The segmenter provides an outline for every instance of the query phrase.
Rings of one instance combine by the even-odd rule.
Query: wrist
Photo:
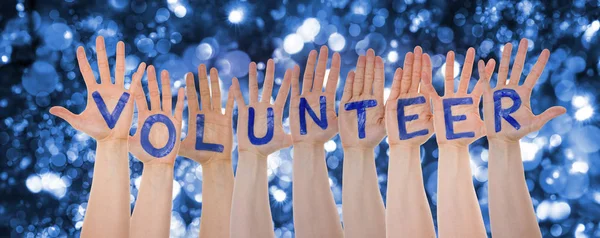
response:
[[[518,140],[515,141],[497,138],[488,138],[488,142],[490,149],[491,147],[504,148],[509,148],[514,146],[518,146],[520,145],[520,141]]]
[[[153,178],[155,176],[162,176],[171,174],[172,175],[174,171],[174,165],[169,163],[144,163],[143,172],[144,173],[148,172],[146,173],[152,174]]]
[[[219,170],[220,168],[227,167],[227,166],[231,168],[232,164],[231,157],[229,154],[229,156],[217,159],[213,159],[206,162],[200,163],[203,171],[208,171]]]
[[[344,147],[343,150],[344,154],[344,158],[354,158],[352,157],[361,158],[373,158],[374,156],[374,151],[375,150],[362,147]]]
[[[445,158],[446,157],[455,157],[459,158],[464,156],[465,154],[468,155],[469,150],[469,146],[467,145],[446,144],[445,144],[443,144],[438,146],[440,156],[440,158],[443,153]]]
[[[395,158],[407,158],[416,157],[414,156],[416,155],[420,155],[420,146],[415,145],[401,144],[393,144],[395,145],[390,145],[389,149],[390,151],[390,159]],[[419,157],[420,156],[416,156],[418,159]]]
[[[269,157],[268,156],[260,154],[260,153],[248,150],[238,150],[238,160],[240,160],[240,158],[246,160],[265,160]]]

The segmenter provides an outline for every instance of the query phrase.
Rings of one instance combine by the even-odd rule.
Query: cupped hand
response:
[[[97,83],[91,67],[87,59],[84,48],[80,46],[77,50],[77,60],[88,92],[86,108],[79,114],[75,114],[63,107],[57,106],[50,108],[50,113],[65,120],[74,128],[89,135],[98,141],[117,139],[123,140],[127,139],[133,115],[133,101],[131,94],[140,81],[145,69],[145,64],[141,63],[132,78],[132,83],[129,90],[124,88],[125,61],[125,47],[123,42],[118,42],[116,54],[115,83],[112,83],[105,45],[103,36],[96,37],[96,48],[99,73],[102,82]]]
[[[231,160],[231,153],[233,140],[232,125],[233,97],[233,92],[228,93],[225,112],[222,111],[221,100],[221,92],[218,73],[217,69],[213,68],[210,71],[210,88],[206,72],[206,66],[202,63],[198,68],[201,108],[198,103],[198,99],[193,74],[189,72],[186,76],[186,86],[188,102],[188,132],[187,136],[182,142],[179,152],[180,155],[191,159],[199,163],[204,164],[217,160]]]
[[[161,109],[161,97],[158,86],[155,68],[151,65],[147,69],[148,86],[150,101],[150,109],[148,106],[144,92],[140,82],[138,81],[133,94],[138,112],[137,130],[135,134],[129,138],[129,148],[132,154],[145,164],[164,163],[173,165],[181,143],[180,139],[182,122],[184,92],[183,88],[179,88],[177,98],[174,116],[172,108],[172,99],[169,75],[168,71],[164,70],[161,73],[162,103]]]
[[[376,57],[373,50],[369,49],[366,56],[359,56],[356,68],[356,72],[350,71],[347,77],[342,98],[340,103],[339,118],[339,128],[341,141],[344,148],[351,148],[372,149],[379,144],[386,134],[384,119],[385,112],[383,95],[384,87],[384,66],[382,58],[378,56]]]
[[[233,77],[233,83],[231,91],[234,95],[238,108],[238,121],[237,128],[238,148],[239,152],[247,151],[266,158],[270,154],[283,148],[289,147],[292,143],[291,136],[284,131],[282,124],[283,111],[289,92],[292,71],[288,69],[285,74],[283,81],[274,104],[270,104],[274,80],[274,61],[270,58],[267,65],[261,100],[258,100],[258,89],[256,63],[252,62],[249,66],[249,93],[250,103],[246,104],[243,97],[238,79]]]
[[[299,67],[295,65],[292,75],[292,91],[290,107],[290,122],[292,138],[294,143],[322,144],[331,139],[338,131],[338,121],[335,109],[335,100],[337,84],[340,70],[340,54],[334,53],[328,78],[324,92],[323,89],[323,82],[325,78],[328,56],[328,48],[325,46],[321,46],[315,74],[315,61],[317,61],[317,54],[316,49],[310,52],[306,65],[303,82],[302,92],[300,95],[299,76]],[[311,109],[315,116],[319,118],[318,123],[313,119],[309,113]],[[311,108],[300,111],[306,105],[300,106],[305,103]],[[306,120],[300,120],[302,116]],[[305,125],[301,125],[304,121]]]
[[[530,101],[532,91],[537,81],[542,73],[549,58],[550,52],[546,49],[544,49],[522,85],[518,85],[524,68],[526,55],[528,47],[528,39],[521,39],[510,77],[507,84],[507,79],[512,49],[512,45],[509,43],[505,45],[500,64],[497,83],[495,88],[490,88],[489,81],[484,85],[484,114],[485,126],[487,130],[487,135],[490,140],[498,139],[506,141],[517,141],[521,138],[530,133],[539,130],[550,120],[565,113],[566,109],[564,107],[556,106],[550,108],[539,115],[534,115],[531,108]],[[483,66],[480,62],[480,71]],[[510,114],[502,116],[506,113]]]

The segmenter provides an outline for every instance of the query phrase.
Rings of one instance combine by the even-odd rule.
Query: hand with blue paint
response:
[[[433,133],[433,117],[430,106],[430,97],[422,92],[423,88],[421,78],[423,74],[431,74],[431,64],[424,64],[425,61],[430,62],[428,54],[423,54],[421,47],[416,46],[414,52],[408,52],[404,59],[404,69],[398,68],[395,72],[390,94],[386,104],[386,127],[388,132],[389,150],[387,196],[386,213],[386,225],[387,237],[436,237],[432,216],[424,187],[421,163],[421,145],[427,141]]]
[[[219,74],[216,68],[210,69],[210,86],[206,71],[206,66],[202,63],[198,68],[199,85],[201,108],[199,104],[193,73],[186,74],[186,87],[188,102],[188,131],[187,136],[181,143],[179,155],[189,158],[201,164],[202,172],[202,192],[203,206],[200,224],[200,237],[230,238],[229,230],[230,224],[231,205],[234,182],[231,155],[233,139],[232,115],[233,107],[233,93],[228,93],[225,110],[222,109],[222,103]]]
[[[148,86],[150,101],[149,109],[140,81],[133,92],[137,110],[137,125],[136,133],[129,138],[129,149],[136,158],[144,163],[141,182],[134,211],[131,217],[129,237],[169,237],[172,202],[174,163],[179,149],[183,109],[184,91],[182,87],[178,89],[174,115],[172,108],[172,95],[168,70],[161,71],[162,104],[155,69],[151,64],[147,70]]]
[[[134,103],[130,93],[136,89],[145,69],[145,64],[141,62],[137,71],[132,77],[132,83],[129,91],[124,87],[125,75],[125,46],[123,42],[117,42],[115,71],[113,84],[111,77],[108,58],[103,36],[97,36],[96,41],[96,51],[100,82],[97,82],[83,47],[77,48],[77,61],[87,89],[87,103],[84,111],[79,114],[75,114],[63,107],[51,107],[50,113],[65,120],[74,128],[89,135],[96,140],[96,153],[94,165],[93,180],[81,234],[82,237],[126,237],[129,233],[130,201],[130,184],[127,139],[133,116]]]
[[[379,187],[374,155],[374,151],[386,134],[384,118],[384,64],[382,58],[376,55],[373,50],[369,49],[364,56],[359,56],[355,72],[349,72],[345,83],[344,92],[340,103],[339,116],[339,129],[344,153],[342,197],[342,205],[345,237],[349,238],[356,237],[386,237],[385,210]]]
[[[549,51],[544,48],[523,83],[519,85],[522,73],[526,64],[526,54],[528,50],[528,39],[521,39],[508,83],[507,80],[513,44],[509,43],[504,46],[495,88],[491,89],[488,81],[484,86],[484,117],[489,145],[489,203],[491,228],[493,237],[541,237],[540,231],[525,179],[519,140],[528,134],[539,130],[550,120],[566,112],[565,108],[557,106],[548,109],[539,115],[535,115],[531,110],[530,101],[532,91],[542,73],[550,55]]]
[[[329,179],[325,158],[324,143],[336,135],[338,130],[337,115],[335,109],[335,103],[336,91],[340,68],[340,57],[339,53],[334,53],[332,58],[330,72],[326,82],[325,90],[323,90],[323,81],[325,80],[328,57],[328,49],[325,45],[320,50],[318,61],[316,49],[310,52],[306,65],[303,82],[302,93],[300,95],[299,76],[299,66],[294,67],[292,75],[292,91],[290,107],[290,125],[294,148],[293,153],[293,183],[294,221],[296,237],[343,237],[343,232],[336,206],[329,184]]]
[[[495,66],[495,60],[490,60],[471,93],[467,92],[471,77],[475,54],[474,48],[469,48],[466,55],[457,91],[455,93],[454,66],[454,52],[450,51],[446,57],[445,71],[444,96],[440,97],[433,88],[431,71],[422,72],[423,92],[431,98],[433,102],[434,127],[439,151],[438,174],[438,207],[437,211],[438,223],[438,233],[440,237],[487,237],[487,235],[477,197],[473,186],[469,150],[469,144],[485,135],[485,128],[479,114],[479,104],[483,88],[484,82],[489,80]],[[431,68],[431,60],[425,56],[424,61],[425,68]]]
[[[282,124],[283,111],[289,92],[292,70],[287,70],[274,103],[271,103],[271,96],[273,88],[275,73],[274,61],[270,59],[267,65],[261,100],[259,102],[256,65],[253,61],[249,67],[249,92],[250,103],[246,105],[237,78],[233,78],[233,84],[230,93],[233,93],[238,107],[237,133],[238,145],[238,162],[234,187],[231,211],[231,237],[274,237],[274,229],[270,209],[267,172],[267,159],[268,155],[281,149],[288,147],[292,144],[291,136],[285,133]]]

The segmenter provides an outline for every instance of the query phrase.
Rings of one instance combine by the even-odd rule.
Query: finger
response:
[[[388,100],[396,100],[400,94],[400,88],[402,77],[403,72],[402,68],[397,68],[394,74],[393,80],[389,97],[388,96]]]
[[[422,67],[421,68],[422,54],[422,49],[420,46],[416,46],[414,50],[414,54],[412,78],[410,85],[410,87],[408,90],[409,93],[416,93],[418,90]]]
[[[257,67],[255,62],[251,62],[249,66],[249,87],[250,103],[257,103],[258,101],[258,92],[257,73]]]
[[[563,107],[559,106],[555,106],[548,109],[541,114],[535,117],[534,122],[534,130],[536,131],[540,129],[549,121],[565,113],[566,113],[566,109]]]
[[[274,74],[275,68],[273,59],[269,59],[267,63],[266,73],[262,91],[261,102],[263,102],[270,103],[271,99],[274,80]]]
[[[238,106],[238,108],[245,108],[246,106],[246,104],[242,94],[238,79],[235,76],[232,80],[233,91],[234,97]],[[231,91],[230,92],[231,94]]]
[[[168,115],[172,115],[172,96],[170,83],[170,79],[169,72],[166,70],[162,70],[161,73],[161,80],[162,100],[162,108],[164,112]]]
[[[135,100],[135,102],[138,112],[141,112],[148,111],[148,106],[145,95],[141,82],[143,75],[144,74],[136,73],[133,80],[132,81],[132,85],[130,90]],[[147,74],[151,74],[148,71]]]
[[[490,59],[487,64],[483,70],[483,73],[471,93],[476,99],[474,102],[475,106],[479,104],[479,100],[481,96],[484,91],[484,87],[490,87],[489,85],[491,77],[495,68],[496,63],[494,59]]]
[[[186,86],[187,94],[186,92],[188,107],[188,111],[191,113],[201,109],[199,109],[199,107],[197,93],[194,79],[194,75],[190,72],[188,73],[187,73],[185,77],[186,79]]]
[[[385,81],[384,77],[384,65],[383,60],[381,57],[377,56],[375,60],[375,66],[373,91],[374,95],[380,102],[380,103],[383,102],[384,86]]]
[[[512,43],[508,43],[504,46],[503,50],[500,63],[498,74],[496,87],[502,86],[506,85],[507,75],[508,77],[509,66],[511,57],[512,47]]]
[[[341,61],[339,53],[335,52],[332,58],[332,60],[331,67],[329,73],[326,88],[326,94],[331,95],[335,97],[335,94],[337,90],[337,84],[339,79],[340,67]]]
[[[372,91],[374,79],[375,58],[375,54],[373,49],[369,49],[367,52],[366,64],[364,82],[363,86],[362,93],[368,95],[372,95]]]
[[[123,42],[119,41],[117,45],[116,57],[115,76],[115,84],[121,87],[123,87],[124,83],[125,63],[125,47]]]
[[[175,108],[175,112],[174,117],[179,121],[180,121],[184,118],[182,116],[183,112],[184,98],[185,98],[184,93],[184,89],[179,87],[177,95],[177,100]],[[178,126],[177,124],[176,126]]]
[[[436,91],[432,84],[432,72],[431,67],[432,69],[431,61],[429,55],[425,54],[423,58],[424,70],[422,71],[421,82],[421,89],[423,93],[424,94],[431,98],[435,98],[439,97],[439,96]]]
[[[421,65],[422,63],[421,80],[423,75],[428,75],[431,81],[432,75],[432,68],[431,59],[429,55],[425,53],[422,58]],[[422,82],[422,81],[419,84],[421,88]],[[421,92],[424,89],[420,89]],[[434,91],[435,93],[435,90]],[[436,94],[437,96],[437,93]]]
[[[295,65],[293,71],[291,78],[292,92],[292,98],[297,98],[300,96],[299,79],[299,70],[300,70],[298,65]]]
[[[285,73],[283,81],[279,89],[279,91],[274,105],[278,108],[282,109],[285,105],[289,93],[290,87],[290,83],[292,75],[292,70],[288,69]]]
[[[160,94],[157,81],[155,69],[153,65],[148,66],[148,87],[150,99],[150,105],[151,111],[159,111],[161,110],[160,99]]]
[[[444,92],[445,90],[444,96],[449,96],[454,94],[454,60],[455,56],[453,51],[448,51],[446,59],[445,73]]]
[[[366,63],[366,56],[359,56],[359,57],[357,61],[356,72],[354,73],[353,88],[352,90],[353,96],[357,96],[361,95],[363,88],[364,82],[364,78]]]
[[[96,85],[96,81],[93,72],[89,63],[86,55],[85,50],[81,45],[77,50],[77,58],[79,67],[85,83],[88,88],[92,87],[92,86]]]
[[[64,120],[72,126],[74,126],[77,124],[78,120],[78,119],[77,115],[71,112],[67,109],[63,107],[57,106],[53,106],[55,107],[50,108],[49,112],[53,115],[58,117]]]
[[[405,56],[404,62],[403,73],[400,83],[400,93],[403,94],[408,93],[409,90],[411,85],[412,71],[414,59],[414,55],[412,52],[408,52]]]
[[[471,78],[473,65],[474,63],[475,51],[472,47],[468,49],[461,73],[461,78],[459,82],[458,92],[457,93],[463,94],[467,94],[468,86]]]
[[[315,66],[317,54],[316,50],[312,50],[309,54],[307,61],[306,66],[304,73],[303,80],[302,94],[310,92],[311,87],[312,88]]]
[[[537,60],[531,71],[526,78],[524,83],[523,85],[528,88],[532,90],[542,73],[549,58],[550,54],[549,50],[545,49],[544,49]]]
[[[323,88],[323,81],[324,79],[327,66],[328,56],[328,49],[325,45],[321,47],[319,54],[317,66],[314,80],[312,88],[313,93],[314,92],[322,92]]]
[[[141,80],[146,69],[146,65],[143,61],[142,63],[140,63],[137,70],[132,76],[131,82],[130,85],[129,92],[133,93],[134,92],[137,90],[139,90],[138,86],[141,86]]]
[[[104,38],[102,36],[98,36],[96,39],[96,46],[98,66],[99,74],[100,72],[101,83],[105,83],[109,84],[112,83],[111,80],[110,71],[107,57]]]
[[[213,67],[210,71],[211,96],[212,111],[221,112],[221,107],[222,109],[221,102],[221,94],[220,83],[217,69]]]
[[[207,76],[206,71],[206,67],[204,64],[200,64],[198,68],[199,84],[200,97],[201,109],[203,111],[211,111],[211,107],[210,90]]]
[[[524,66],[527,52],[528,44],[528,40],[524,38],[520,40],[520,42],[515,60],[513,64],[512,70],[509,82],[510,85],[519,85],[520,80]]]
[[[484,120],[489,120],[494,117],[493,116],[493,107],[494,105],[492,93],[492,89],[490,85],[490,81],[488,80],[480,80],[477,85],[475,89],[480,90],[483,92],[483,105],[484,107],[483,112]]]
[[[233,111],[234,99],[233,86],[230,86],[229,91],[227,98],[225,114],[227,116],[231,116]]]
[[[347,76],[346,79],[343,94],[341,100],[341,102],[348,102],[351,98],[353,95],[353,83],[355,75],[354,71],[349,71]]]

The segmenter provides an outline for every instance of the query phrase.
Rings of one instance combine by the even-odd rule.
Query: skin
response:
[[[401,140],[399,135],[398,112],[398,99],[405,99],[425,96],[426,102],[430,102],[430,97],[419,90],[422,74],[431,75],[431,64],[423,64],[424,61],[430,62],[429,56],[422,53],[421,47],[417,46],[413,51],[406,54],[404,62],[404,69],[398,68],[395,73],[390,94],[385,107],[386,128],[389,132],[388,139],[390,147],[390,156],[388,172],[386,223],[387,237],[436,237],[431,213],[424,188],[420,156],[420,146],[428,140],[433,133],[433,116],[429,103],[416,104],[405,107],[405,116],[418,115],[418,119],[405,122],[409,133],[425,129],[429,131],[428,135],[417,136],[409,139]]]
[[[294,224],[297,237],[343,237],[343,232],[336,206],[329,184],[329,179],[325,162],[324,143],[336,135],[338,130],[337,117],[335,110],[335,95],[340,67],[340,57],[337,52],[333,55],[329,77],[324,92],[323,85],[328,57],[328,47],[322,46],[320,52],[315,74],[315,63],[317,59],[317,53],[314,49],[309,55],[304,76],[302,94],[300,94],[299,77],[299,67],[295,67],[292,73],[292,91],[290,107],[290,122],[292,138],[294,147],[293,174],[293,194]],[[300,98],[305,98],[315,113],[320,118],[320,96],[325,96],[327,101],[326,108],[328,126],[325,130],[318,126],[306,112],[306,134],[302,135],[300,131],[300,125],[299,112]]]
[[[485,126],[488,132],[489,150],[489,201],[491,228],[493,237],[541,237],[540,231],[526,183],[524,174],[519,140],[530,133],[539,130],[550,120],[567,112],[564,107],[555,106],[548,109],[539,115],[533,114],[530,103],[531,93],[547,62],[550,54],[548,50],[544,49],[523,84],[519,85],[520,78],[524,67],[528,43],[527,39],[522,39],[513,65],[510,80],[507,82],[512,46],[509,42],[505,45],[500,64],[496,88],[491,89],[488,80],[484,85],[484,110]],[[502,129],[497,133],[495,129],[493,92],[502,89],[514,89],[520,97],[522,103],[519,109],[510,115],[522,126],[517,130],[502,118]],[[502,98],[502,107],[506,108],[513,104],[510,98]]]
[[[144,164],[144,168],[137,200],[130,223],[130,237],[165,237],[169,235],[172,203],[173,170],[180,144],[181,127],[184,95],[183,88],[179,88],[174,116],[172,109],[172,100],[169,75],[166,70],[161,71],[162,106],[155,69],[151,64],[147,69],[148,87],[150,98],[150,106],[147,102],[140,81],[133,94],[138,111],[138,120],[136,133],[128,139],[131,153]],[[175,126],[176,134],[175,146],[172,151],[163,157],[157,158],[147,152],[142,148],[141,139],[141,128],[148,117],[157,114],[166,115]],[[155,123],[150,130],[148,141],[156,148],[162,148],[167,142],[169,135],[167,128],[163,123]]]
[[[101,115],[97,106],[91,95],[95,91],[99,92],[109,110],[113,110],[124,92],[130,93],[136,90],[145,69],[145,63],[140,64],[137,71],[133,76],[130,90],[124,89],[125,59],[125,47],[123,41],[117,44],[115,72],[115,84],[111,82],[110,70],[103,37],[96,38],[96,48],[99,73],[102,82],[97,83],[83,47],[77,48],[77,57],[79,65],[88,93],[87,107],[79,114],[74,114],[65,108],[56,106],[50,109],[50,113],[65,120],[74,128],[89,135],[97,141],[93,180],[86,213],[80,237],[127,237],[129,233],[130,200],[128,151],[127,142],[130,127],[133,116],[133,97],[130,96],[114,128],[110,129]]]
[[[344,152],[343,193],[343,214],[345,237],[385,237],[385,209],[379,189],[374,157],[374,149],[381,141],[385,135],[384,104],[383,96],[384,82],[384,68],[382,57],[376,57],[373,50],[369,49],[366,56],[360,56],[357,63],[356,72],[349,72],[340,104],[339,123],[340,135]],[[366,137],[362,139],[358,138],[357,110],[346,111],[343,107],[346,103],[372,99],[377,100],[377,106],[366,109],[366,122],[365,127]]]
[[[439,237],[487,237],[480,209],[472,181],[470,166],[470,156],[468,152],[468,147],[471,143],[485,135],[485,127],[479,115],[478,107],[483,89],[482,82],[488,80],[495,65],[493,58],[485,68],[487,79],[479,80],[470,95],[467,91],[475,55],[475,50],[471,47],[467,52],[458,87],[455,93],[453,76],[454,52],[450,51],[446,57],[445,90],[444,96],[440,97],[436,92],[431,83],[431,71],[423,72],[423,92],[432,99],[434,108],[433,118],[437,141],[440,152],[438,168],[438,208],[437,212]],[[450,122],[445,122],[442,100],[449,98],[464,98],[469,96],[474,102],[470,105],[458,105],[452,107],[452,115],[466,115],[466,120],[453,123],[455,133],[473,131],[475,136],[470,138],[447,139],[446,134],[445,124]],[[424,68],[431,68],[431,62],[428,56],[424,58]]]
[[[210,87],[206,72],[206,68],[203,64],[198,67],[199,76],[200,96],[202,104],[202,110],[199,105],[193,74],[189,72],[186,76],[186,86],[188,101],[188,135],[182,142],[179,154],[200,163],[202,168],[203,181],[202,185],[203,205],[200,228],[200,237],[229,237],[231,205],[234,182],[231,157],[233,139],[232,130],[233,93],[228,94],[225,112],[221,109],[221,92],[219,82],[218,72],[214,67],[210,71]],[[195,149],[196,142],[197,118],[198,113],[205,116],[203,142],[223,145],[223,152],[218,152]]]
[[[271,58],[267,63],[267,67],[264,81],[261,101],[258,100],[258,89],[256,65],[253,61],[249,67],[249,85],[250,103],[246,106],[237,78],[233,78],[232,92],[238,105],[238,124],[237,131],[239,160],[237,168],[233,194],[231,221],[231,237],[274,237],[274,231],[269,202],[267,170],[267,156],[276,151],[290,146],[292,142],[291,136],[285,133],[282,126],[282,114],[289,91],[292,70],[287,70],[283,81],[274,104],[270,103],[273,85],[275,65]],[[254,128],[256,137],[263,137],[267,131],[267,108],[272,107],[274,112],[274,134],[272,140],[262,145],[255,145],[250,142],[248,135],[249,108],[254,107],[256,114]]]

